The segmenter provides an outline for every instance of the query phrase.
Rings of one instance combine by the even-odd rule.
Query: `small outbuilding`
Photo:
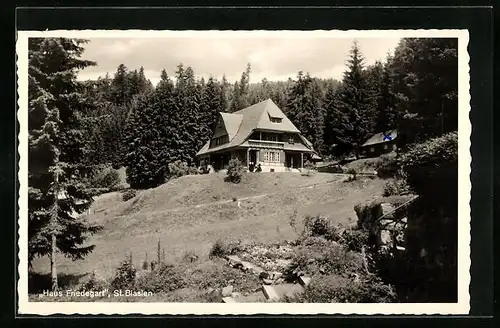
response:
[[[361,147],[361,153],[366,157],[376,157],[396,150],[395,138],[396,140],[398,133],[396,129],[377,133],[370,137]]]

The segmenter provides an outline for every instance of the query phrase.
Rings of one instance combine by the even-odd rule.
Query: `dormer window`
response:
[[[282,118],[280,118],[270,117],[270,121],[273,123],[280,123],[282,122]]]
[[[294,137],[292,136],[290,136],[288,140],[289,143],[292,144],[294,143]]]

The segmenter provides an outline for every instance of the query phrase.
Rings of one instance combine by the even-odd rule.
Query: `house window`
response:
[[[294,137],[292,136],[290,136],[288,140],[289,143],[292,144],[294,143]]]
[[[228,136],[226,135],[222,136],[220,136],[211,140],[211,147],[214,147],[219,146],[228,142]]]
[[[280,152],[272,151],[267,151],[265,152],[264,153],[264,161],[267,162],[280,162]]]
[[[273,123],[281,123],[282,121],[282,119],[280,118],[270,117],[270,121]]]

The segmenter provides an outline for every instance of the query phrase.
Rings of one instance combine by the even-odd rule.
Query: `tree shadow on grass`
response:
[[[51,277],[50,273],[44,274],[39,273],[35,272],[30,272],[28,278],[28,294],[37,294],[41,293],[45,290],[51,290]],[[58,284],[60,289],[77,286],[82,278],[88,275],[88,273],[81,274],[58,274]]]

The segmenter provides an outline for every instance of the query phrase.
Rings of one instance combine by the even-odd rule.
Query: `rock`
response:
[[[225,257],[227,261],[228,261],[230,265],[234,266],[235,265],[241,265],[241,260],[238,256],[234,255],[230,255]]]
[[[280,298],[279,297],[273,287],[264,285],[262,288],[262,290],[267,300],[276,301]]]
[[[222,299],[223,303],[238,303],[231,297],[223,297]]]
[[[276,280],[282,277],[284,275],[280,272],[275,272],[277,271],[271,273],[271,275],[272,279],[275,280]]]
[[[225,287],[222,289],[222,297],[226,297],[230,296],[233,291],[233,287],[234,286],[230,285]]]
[[[271,285],[273,282],[273,280],[264,278],[265,279],[262,279],[264,284],[267,285]]]
[[[301,286],[306,287],[310,284],[311,280],[311,278],[306,276],[300,276],[298,280]]]
[[[324,267],[320,267],[319,270],[320,273],[325,274],[326,270],[325,271]]]
[[[382,230],[380,233],[381,244],[386,245],[392,244],[392,236],[390,231],[386,230]]]
[[[232,294],[231,292],[231,298],[236,299],[242,298],[243,297],[241,293],[237,292],[233,292]]]

